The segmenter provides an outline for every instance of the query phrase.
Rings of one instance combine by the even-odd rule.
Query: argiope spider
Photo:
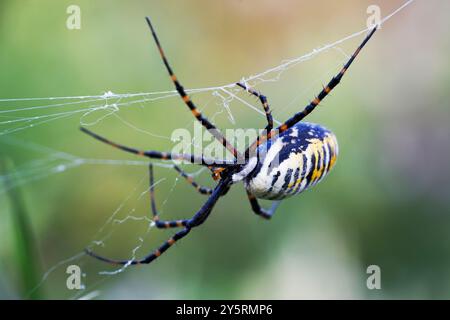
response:
[[[182,160],[206,166],[212,171],[213,178],[219,182],[213,189],[200,186],[178,167],[173,166],[181,175],[201,193],[210,196],[192,218],[179,220],[167,221],[160,221],[154,198],[153,173],[152,165],[149,164],[150,196],[153,219],[157,228],[182,228],[153,252],[139,260],[114,260],[100,256],[88,249],[86,253],[100,260],[113,264],[147,264],[155,260],[176,242],[184,237],[194,228],[202,224],[208,217],[219,198],[225,195],[233,184],[243,180],[253,212],[267,219],[271,218],[282,199],[297,194],[319,182],[333,168],[338,152],[336,136],[330,131],[319,125],[301,122],[329,93],[340,81],[360,51],[376,31],[376,27],[372,29],[341,70],[302,111],[298,112],[274,130],[270,107],[265,96],[241,83],[237,85],[259,99],[265,111],[267,122],[265,130],[245,151],[243,164],[238,161],[242,156],[225,138],[215,126],[199,111],[178,80],[171,68],[148,16],[146,19],[165,66],[178,93],[198,121],[234,156],[234,160],[214,160],[187,154],[178,154],[167,152],[139,150],[115,143],[84,128],[80,129],[94,138],[114,147],[137,155],[159,160]],[[268,210],[261,208],[256,198],[274,200],[272,207]]]

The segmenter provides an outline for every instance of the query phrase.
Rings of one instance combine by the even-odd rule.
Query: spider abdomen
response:
[[[245,180],[245,186],[255,196],[262,199],[279,200],[299,193],[321,181],[334,165],[338,154],[338,145],[335,135],[327,129],[319,125],[302,122],[300,122],[274,139],[263,144],[258,147],[259,159],[255,168],[251,174],[249,174]]]

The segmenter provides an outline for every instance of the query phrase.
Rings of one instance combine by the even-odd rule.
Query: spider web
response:
[[[99,95],[70,96],[35,98],[0,98],[0,139],[3,144],[37,154],[36,158],[31,161],[21,164],[13,171],[0,174],[0,181],[9,180],[14,181],[8,185],[0,184],[0,194],[7,192],[8,188],[12,188],[81,167],[110,166],[138,166],[144,169],[149,165],[147,160],[124,160],[85,158],[73,153],[64,152],[32,142],[18,139],[12,134],[72,118],[79,119],[79,124],[87,127],[96,125],[111,117],[115,118],[126,126],[140,133],[161,139],[171,140],[169,137],[142,129],[120,116],[119,111],[129,108],[150,106],[157,101],[178,97],[178,93],[173,90],[136,93],[116,93],[109,91]],[[147,253],[150,248],[142,248],[154,225],[147,213],[138,214],[136,209],[139,203],[145,203],[148,207],[148,178],[146,173],[120,203],[94,236],[89,246],[95,248],[105,246],[106,242],[112,238],[118,226],[133,221],[145,223],[146,228],[137,238],[129,259],[135,258]],[[331,66],[308,87],[303,88],[289,103],[278,107],[278,111],[301,106],[300,99],[313,88],[317,88],[323,79],[328,79],[349,56],[340,46],[351,39],[365,35],[372,28],[365,28],[328,44],[324,45],[298,57],[284,61],[278,65],[259,73],[242,78],[241,81],[255,88],[265,83],[278,82],[287,71],[323,53],[333,51],[338,53],[339,58],[334,58],[338,62]],[[265,118],[265,113],[257,103],[251,103],[242,97],[242,92],[234,82],[218,86],[191,89],[185,90],[190,94],[206,94],[210,98],[205,106],[214,101],[219,107],[218,111],[210,117],[212,121],[220,114],[225,114],[232,125],[236,122],[231,109],[232,104],[247,108]],[[99,270],[100,280],[80,290],[71,299],[92,299],[101,293],[96,288],[110,276],[122,273],[129,267],[126,265],[109,271]],[[86,257],[82,251],[59,262],[48,269],[35,289],[41,287],[54,272],[74,263],[83,267]],[[180,178],[175,178],[159,209],[163,215],[164,207],[177,185]],[[397,9],[382,19],[381,25],[412,3],[415,0],[410,0],[405,2]],[[169,169],[173,167],[170,163],[153,162],[156,167]],[[191,174],[197,177],[205,170],[201,169]],[[165,178],[155,180],[154,186],[165,180]],[[277,125],[281,123],[278,119],[273,119]],[[18,178],[10,179],[13,175]]]

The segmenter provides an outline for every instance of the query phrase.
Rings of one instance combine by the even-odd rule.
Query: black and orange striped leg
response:
[[[255,142],[250,145],[245,152],[245,156],[248,160],[249,155],[257,148],[257,146],[294,126],[294,125],[302,120],[315,109],[318,104],[339,84],[342,78],[348,69],[362,49],[370,39],[375,32],[377,28],[375,26],[362,42],[344,66],[337,75],[333,77],[327,85],[321,91],[316,98],[311,101],[303,110],[297,113],[282,124],[275,129],[277,130],[269,131],[259,136],[258,137]]]
[[[235,84],[259,99],[264,109],[266,116],[266,117],[268,123],[265,129],[268,133],[273,127],[273,119],[270,108],[266,96],[263,95],[257,91],[249,87],[242,83],[237,83]]]
[[[215,125],[210,122],[207,118],[203,116],[189,96],[185,91],[183,87],[175,75],[167,59],[154,28],[153,27],[149,17],[145,17],[151,32],[154,40],[158,48],[159,52],[164,64],[175,87],[178,93],[184,102],[198,121],[221,143],[224,147],[232,153],[235,158],[241,158],[240,154],[225,138],[221,132],[217,129]]]
[[[199,185],[198,183],[193,180],[192,176],[183,171],[181,168],[176,165],[174,165],[174,169],[190,184],[201,194],[207,195],[211,194],[213,190],[210,188]]]
[[[154,159],[165,160],[181,160],[196,164],[207,166],[211,166],[211,164],[220,167],[226,167],[235,164],[235,161],[217,159],[213,159],[205,158],[202,156],[198,156],[190,154],[177,154],[173,153],[156,151],[152,150],[141,150],[126,146],[113,142],[108,139],[93,132],[81,126],[80,130],[85,133],[97,140],[98,140],[115,148],[140,156],[142,156]]]
[[[155,224],[156,227],[161,229],[165,228],[169,228],[186,227],[188,220],[185,219],[179,220],[164,221],[160,220],[158,211],[156,206],[155,195],[155,186],[154,179],[153,166],[150,162],[149,167],[149,190],[151,206],[153,216],[153,220]]]
[[[153,214],[153,220],[155,223],[156,227],[161,228],[173,228],[186,226],[189,220],[185,219],[180,220],[164,221],[160,220],[159,217],[156,205],[155,197],[154,192],[155,194],[154,187],[154,178],[153,167],[151,163],[149,164],[150,194],[151,206]],[[212,189],[198,185],[192,178],[191,176],[186,173],[180,168],[174,164],[174,169],[184,178],[201,194],[208,195],[212,194]]]
[[[111,259],[98,255],[90,250],[86,248],[85,253],[101,261],[116,265],[129,265],[148,264],[152,262],[166,251],[178,241],[187,235],[192,228],[185,228],[177,233],[162,244],[159,248],[148,255],[142,259],[138,260],[117,260]]]
[[[344,66],[337,75],[333,77],[327,85],[321,91],[314,100],[311,101],[302,111],[297,113],[283,124],[278,127],[278,132],[280,133],[287,130],[300,121],[313,111],[318,104],[338,85],[346,72],[357,56],[365,45],[370,39],[377,29],[375,26],[362,42],[355,51]]]
[[[116,260],[107,258],[99,255],[93,252],[89,249],[85,249],[85,253],[97,259],[111,264],[120,265],[126,265],[149,264],[160,256],[165,252],[179,240],[186,236],[192,228],[200,225],[207,219],[218,199],[228,190],[231,177],[220,181],[209,198],[196,214],[192,218],[188,220],[184,229],[179,231],[173,236],[163,243],[159,248],[140,260]]]
[[[278,207],[280,205],[281,201],[274,201],[270,209],[268,210],[261,207],[258,202],[255,196],[247,190],[247,195],[251,205],[253,211],[258,215],[266,219],[270,219],[273,215]]]

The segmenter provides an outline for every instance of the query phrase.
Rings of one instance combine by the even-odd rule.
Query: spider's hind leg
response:
[[[278,207],[280,205],[281,201],[274,201],[270,209],[265,209],[260,206],[255,196],[247,190],[247,195],[254,213],[266,219],[270,219],[273,215]]]
[[[290,128],[310,114],[333,89],[338,85],[349,68],[362,49],[374,34],[378,27],[379,26],[375,26],[371,31],[365,38],[352,55],[337,75],[335,75],[313,100],[301,111],[296,113],[296,114],[287,120],[281,125],[278,128],[278,133],[282,133]]]

